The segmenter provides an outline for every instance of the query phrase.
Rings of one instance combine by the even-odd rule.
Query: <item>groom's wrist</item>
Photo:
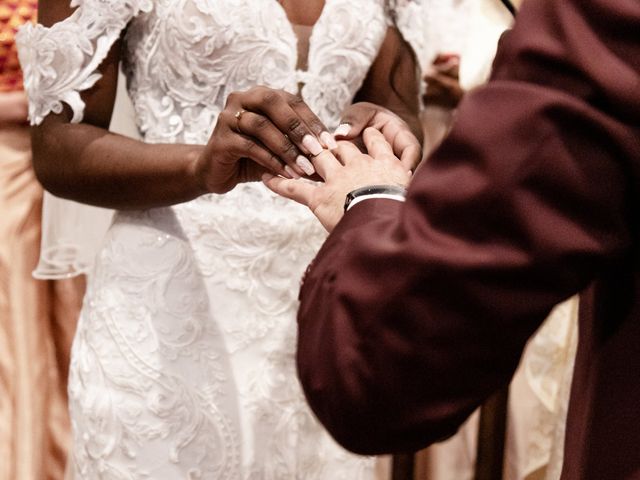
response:
[[[357,204],[363,201],[373,199],[389,199],[404,202],[406,197],[406,188],[396,185],[371,185],[356,189],[348,193],[345,200],[344,209],[345,212]]]

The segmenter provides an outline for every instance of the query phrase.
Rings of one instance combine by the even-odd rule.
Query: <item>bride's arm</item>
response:
[[[168,205],[190,200],[205,193],[224,193],[240,182],[258,179],[263,172],[269,170],[289,178],[291,169],[297,169],[295,159],[300,150],[309,150],[301,145],[303,138],[311,133],[305,125],[315,124],[304,116],[311,114],[283,94],[262,87],[229,97],[226,110],[221,113],[213,134],[207,146],[173,144],[153,145],[130,139],[107,131],[114,104],[121,47],[121,41],[117,40],[98,69],[102,77],[93,87],[80,93],[85,106],[82,123],[72,123],[73,111],[66,104],[61,114],[50,113],[32,132],[35,171],[44,187],[56,195],[89,204],[120,209],[137,209]],[[64,20],[73,13],[67,0],[40,0],[39,21],[47,27]],[[262,130],[253,117],[243,118],[243,131],[263,141],[255,141],[238,132],[238,119],[233,115],[249,103],[265,116],[288,134]],[[290,166],[286,172],[281,158]]]
[[[196,161],[203,148],[199,146],[173,145],[148,145],[107,131],[114,105],[121,45],[117,40],[98,70],[102,77],[92,88],[82,93],[85,109],[82,123],[71,123],[72,111],[67,105],[61,114],[49,114],[41,124],[32,128],[33,160],[34,168],[38,178],[45,188],[56,195],[85,203],[114,208],[143,208],[187,201],[207,191],[195,174]],[[50,26],[72,15],[68,0],[41,0],[39,7],[39,22],[46,26]]]
[[[49,114],[40,125],[32,128],[33,162],[35,173],[45,189],[58,196],[99,206],[122,209],[148,208],[187,201],[205,193],[206,189],[196,174],[196,163],[204,147],[199,146],[175,145],[150,145],[106,131],[112,114],[117,77],[117,52],[120,47],[116,44],[100,69],[103,76],[96,86],[81,96],[86,104],[83,123],[70,123],[72,112],[67,106],[61,114]]]
[[[371,67],[365,80],[354,101],[359,102],[369,102],[385,108],[396,114],[407,123],[415,136],[422,140],[422,129],[419,118],[419,72],[415,56],[411,48],[396,28],[390,27],[387,31],[385,38],[376,58]]]

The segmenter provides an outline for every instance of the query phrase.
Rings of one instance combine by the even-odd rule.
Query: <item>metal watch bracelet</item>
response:
[[[346,212],[351,204],[356,198],[365,196],[376,195],[387,195],[393,197],[406,197],[406,189],[397,185],[372,185],[355,189],[347,194],[344,205],[344,211]]]

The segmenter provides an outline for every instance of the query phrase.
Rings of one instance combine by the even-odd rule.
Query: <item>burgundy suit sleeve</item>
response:
[[[464,419],[494,391],[510,381],[526,342],[554,305],[585,287],[629,248],[632,222],[629,201],[638,163],[640,130],[640,3],[636,0],[527,0],[514,29],[502,41],[491,82],[464,99],[451,135],[416,174],[405,203],[383,200],[366,200],[350,210],[332,233],[308,271],[300,293],[298,365],[300,379],[312,409],[336,440],[352,451],[365,454],[414,450],[453,434]]]

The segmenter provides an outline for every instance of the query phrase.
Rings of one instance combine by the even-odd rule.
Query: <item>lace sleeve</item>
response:
[[[25,89],[29,97],[29,114],[31,123],[37,125],[50,113],[61,113],[63,101],[70,106],[73,113],[72,122],[77,123],[82,120],[85,105],[80,96],[80,92],[92,87],[100,77],[97,69],[130,20],[141,12],[149,12],[153,5],[152,0],[72,0],[71,7],[78,7],[72,15],[48,28],[41,25],[25,25],[19,32],[16,38],[20,61],[23,69]]]

